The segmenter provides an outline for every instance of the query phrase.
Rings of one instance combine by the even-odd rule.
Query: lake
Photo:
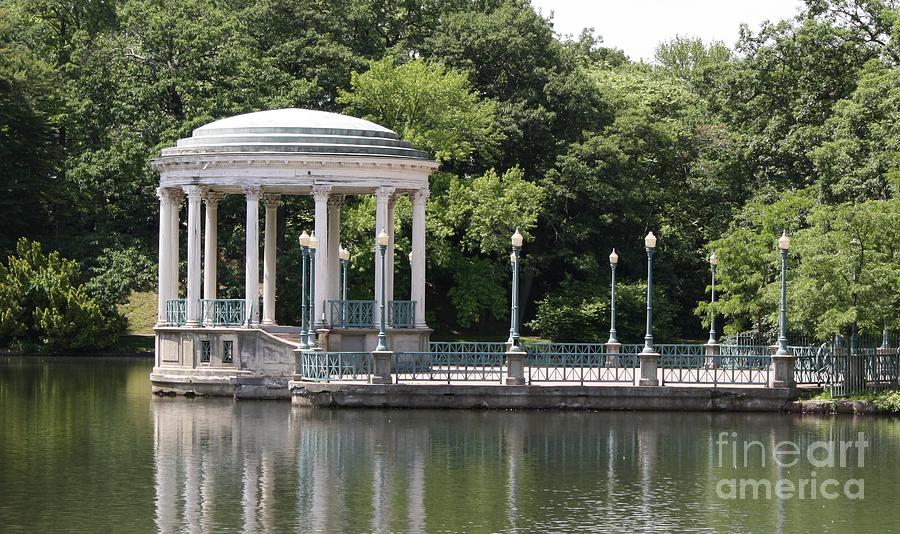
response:
[[[0,357],[0,531],[173,532],[258,532],[303,531],[340,532],[761,532],[889,533],[900,521],[900,418],[719,413],[354,410],[292,408],[289,402],[218,399],[152,398],[148,377],[153,362],[141,359]],[[796,491],[766,496],[765,483]]]

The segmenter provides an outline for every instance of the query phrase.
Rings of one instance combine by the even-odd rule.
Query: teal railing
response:
[[[493,382],[502,383],[505,358],[503,352],[446,352],[395,352],[394,373],[397,382],[428,381],[439,381],[448,383],[457,382]]]
[[[430,352],[435,353],[498,353],[503,354],[506,350],[506,344],[503,342],[430,342]]]
[[[634,371],[637,366],[637,356],[630,354],[608,353],[604,343],[530,343],[525,346],[527,352],[526,363],[529,383],[544,382],[577,382],[582,385],[587,382],[615,382],[634,383]]]
[[[389,314],[388,321],[391,326],[395,328],[413,328],[415,324],[416,301],[390,301],[388,306]]]
[[[243,325],[246,321],[246,301],[242,299],[201,299],[201,310],[202,324],[208,326],[238,326]]]
[[[166,323],[172,325],[180,326],[186,324],[187,307],[187,303],[186,299],[171,299],[166,301]]]
[[[304,351],[299,353],[298,360],[298,370],[301,380],[321,382],[344,381],[370,381],[372,373],[372,361],[370,353],[362,352],[326,352]]]
[[[375,301],[361,300],[328,300],[329,314],[329,321],[332,327],[353,328],[375,328],[374,314],[375,308]]]

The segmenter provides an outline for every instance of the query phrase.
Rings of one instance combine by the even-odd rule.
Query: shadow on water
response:
[[[731,532],[884,532],[885,521],[898,520],[895,498],[900,488],[900,422],[892,419],[803,417],[767,414],[338,410],[293,408],[282,402],[237,402],[230,399],[150,398],[147,378],[150,363],[105,361],[0,363],[0,514],[7,527],[55,531],[63,525],[74,530],[199,531],[456,532],[460,531]],[[809,478],[815,468],[805,461],[792,468],[779,468],[769,455],[764,466],[759,452],[787,439],[805,446],[817,440],[855,439],[861,430],[871,443],[864,465],[817,469],[818,478],[865,478],[865,500],[725,500],[716,495],[717,482],[723,478],[792,479]],[[745,460],[717,444],[722,432],[738,441],[756,440],[763,444]]]

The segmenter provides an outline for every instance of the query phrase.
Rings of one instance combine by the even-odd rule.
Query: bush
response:
[[[39,243],[22,238],[17,243],[17,255],[8,257],[7,265],[0,264],[0,345],[24,352],[43,352],[82,351],[106,348],[114,343],[124,328],[124,322],[117,315],[105,313],[96,300],[88,296],[85,286],[78,279],[79,268],[75,261],[62,258],[56,251],[44,256]]]
[[[559,342],[605,342],[609,336],[609,288],[598,291],[601,283],[576,282],[568,281],[562,285],[560,290],[538,302],[535,319],[528,324],[540,337]],[[616,315],[617,337],[620,342],[637,343],[643,340],[646,321],[646,283],[617,283]],[[672,341],[674,332],[672,305],[657,287],[654,293],[654,337],[657,342]]]

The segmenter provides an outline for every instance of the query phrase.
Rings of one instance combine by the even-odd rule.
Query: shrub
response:
[[[104,313],[97,301],[89,296],[84,285],[79,282],[79,268],[75,261],[62,258],[57,252],[42,255],[41,244],[22,238],[17,243],[16,256],[10,256],[6,265],[0,264],[0,345],[24,352],[47,352],[80,351],[105,348],[113,344],[125,325],[117,315]]]
[[[599,283],[575,282],[570,281],[563,284],[560,290],[538,302],[535,318],[528,324],[540,337],[559,342],[605,342],[609,336],[609,288],[598,290]],[[616,315],[617,337],[620,342],[635,343],[642,341],[645,334],[646,283],[617,283]],[[671,341],[674,332],[672,306],[658,287],[654,292],[654,337],[656,342]]]

